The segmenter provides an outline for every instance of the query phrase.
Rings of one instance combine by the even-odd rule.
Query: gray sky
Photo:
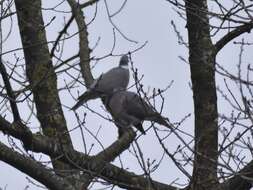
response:
[[[173,20],[176,24],[177,28],[186,39],[185,23],[181,18],[180,20],[171,5],[164,0],[140,0],[136,1],[132,0],[128,0],[124,10],[113,19],[115,23],[126,36],[139,42],[137,45],[127,41],[118,33],[116,33],[117,40],[114,54],[120,54],[125,53],[138,47],[148,40],[147,46],[132,55],[134,66],[138,68],[140,75],[144,75],[143,83],[146,90],[150,88],[164,88],[173,80],[174,84],[165,94],[166,98],[164,108],[163,115],[169,118],[172,122],[176,122],[180,120],[189,113],[193,113],[193,107],[192,94],[189,86],[190,80],[189,66],[181,61],[177,56],[182,56],[188,60],[187,50],[183,45],[179,46],[177,42],[178,40],[170,23]],[[101,38],[100,42],[92,54],[92,56],[99,57],[106,55],[111,49],[113,42],[112,26],[109,22],[106,14],[104,2],[102,0],[98,5],[98,12],[95,21],[89,25],[89,31],[90,47],[94,47],[99,37]],[[87,111],[87,121],[85,127],[94,132],[103,126],[99,134],[99,138],[105,147],[111,144],[117,137],[117,130],[115,126],[87,110],[79,109],[80,115]],[[0,187],[4,188],[6,184],[8,189],[24,189],[28,183],[24,175],[0,161]],[[186,179],[176,168],[169,158],[165,156],[160,168],[152,174],[153,179],[166,183],[170,183],[179,177],[178,183],[186,183]],[[162,150],[151,129],[147,135],[141,137],[138,141],[144,153],[144,158],[158,161],[162,155]],[[57,13],[50,11],[45,11],[44,14],[45,23],[49,22],[53,16],[58,15],[52,24],[47,27],[47,36],[48,40],[54,40],[64,24],[63,17],[68,14]],[[219,55],[217,61],[223,64],[227,69],[235,70],[238,59],[238,50],[239,46],[235,48],[229,44]],[[100,73],[108,70],[118,64],[119,57],[102,59],[93,70],[94,76],[98,77]],[[121,157],[124,166],[137,173],[141,171],[136,158],[130,155],[129,151],[125,151]],[[6,42],[4,51],[10,50],[21,46],[17,33],[16,18],[13,16],[14,24],[12,37]],[[66,41],[63,57],[67,58],[77,53],[78,49],[77,36],[74,41],[73,39]],[[79,130],[74,130],[71,135],[74,145],[79,151],[84,151],[81,136]],[[73,113],[65,109],[64,112],[70,129],[74,128],[77,124]],[[102,149],[90,135],[86,135],[87,145],[88,149],[94,142],[95,145],[91,153],[94,154]],[[168,149],[172,151],[176,149],[179,140],[172,136],[165,142]],[[61,92],[61,100],[64,105],[72,106],[75,102],[66,92]],[[109,7],[111,12],[115,12],[120,6],[123,1],[115,0],[108,0]],[[191,133],[193,129],[193,115],[183,125],[181,129]],[[100,100],[90,101],[89,106],[100,113],[104,113],[102,109]],[[94,13],[94,6],[85,10],[86,22],[90,21]],[[43,0],[43,7],[51,7],[53,1],[47,0]],[[81,93],[86,89],[82,86],[73,91],[76,98],[78,89]],[[64,84],[62,79],[68,79],[68,77],[63,75],[59,77],[59,85]],[[220,111],[228,111],[230,108],[223,106],[219,106]],[[4,57],[6,59],[13,60],[13,53]],[[67,31],[71,34],[76,31],[74,26]],[[39,126],[35,120],[30,126]],[[66,10],[66,3],[58,9],[62,9]],[[251,55],[244,60],[252,60],[253,56]],[[39,189],[29,184],[30,189]],[[147,122],[144,126],[148,127],[151,123]],[[18,106],[23,109],[25,105]],[[0,135],[1,139],[7,137]],[[131,78],[131,85],[133,82],[133,78]],[[7,27],[9,23],[4,23]],[[217,84],[222,86],[222,82]],[[27,113],[22,113],[25,117]],[[136,91],[133,88],[129,90]],[[116,162],[118,165],[118,158]]]

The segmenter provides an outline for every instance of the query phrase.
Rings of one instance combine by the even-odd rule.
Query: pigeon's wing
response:
[[[146,102],[142,102],[142,101],[137,94],[127,91],[119,91],[112,95],[112,96],[109,101],[109,109],[112,115],[116,118],[121,119],[128,123],[129,124],[133,124],[141,122],[145,117],[145,106],[147,106]],[[143,106],[144,103],[144,108]]]
[[[108,105],[107,103],[107,108],[110,112],[115,120],[116,123],[115,123],[122,133],[122,130],[128,127],[134,126],[135,127],[144,134],[145,134],[145,131],[142,126],[142,122],[143,120],[137,117],[133,112],[129,111],[129,108],[127,104],[129,101],[128,102],[129,96],[133,98],[135,97],[130,94],[131,95],[129,95],[127,91],[119,91],[112,95],[112,96],[110,99]],[[132,99],[130,98],[131,102],[130,102],[130,106],[134,103],[133,99]],[[136,109],[140,109],[139,107]]]
[[[97,81],[97,86],[95,89],[98,91],[106,93],[111,93],[116,90],[119,89],[126,89],[128,85],[129,81],[129,72],[127,69],[119,68],[113,68],[103,75],[100,80]]]
[[[98,78],[94,80],[92,84],[91,84],[89,88],[90,90],[94,90],[94,89],[98,88],[98,86],[102,79],[104,74],[102,73]]]
[[[109,101],[107,105],[109,111],[110,111],[114,118],[119,118],[119,116],[124,110],[124,104],[126,97],[127,96],[122,95],[122,96],[118,94],[120,93],[116,93],[112,95],[109,99]]]
[[[125,125],[129,125],[131,123],[127,113],[125,109],[125,105],[124,105],[126,100],[126,96],[123,94],[116,92],[118,93],[113,94],[109,101],[108,106],[109,109],[108,109],[114,118],[115,120],[120,121],[121,124]]]
[[[118,67],[116,68],[114,68],[105,73],[101,75],[97,79],[96,78],[92,84],[91,84],[89,89],[92,91],[95,91],[102,94],[110,94],[114,91],[120,89],[126,89],[128,85],[129,81],[129,71],[130,70]]]
[[[155,109],[151,106],[143,99],[139,96],[136,94],[132,92],[125,92],[127,95],[127,97],[125,101],[124,108],[128,114],[134,116],[142,121],[145,120],[153,121],[165,126],[170,127],[170,126],[167,122],[164,117],[161,116],[161,114],[154,110]]]
[[[154,112],[152,107],[145,102],[146,101],[137,94],[132,92],[125,92],[127,98],[126,99],[124,103],[124,107],[126,111],[129,115],[132,115],[142,120],[144,120],[146,117]]]

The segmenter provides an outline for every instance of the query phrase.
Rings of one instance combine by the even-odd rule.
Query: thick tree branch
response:
[[[81,72],[85,81],[86,86],[89,87],[93,80],[93,77],[90,68],[90,51],[88,43],[88,34],[84,16],[80,6],[75,0],[68,0],[68,2],[71,8],[77,24],[79,32],[79,42],[80,64]]]
[[[22,43],[24,49],[24,53],[26,65],[26,73],[30,83],[34,97],[35,103],[37,110],[37,115],[43,129],[43,133],[50,136],[56,136],[56,134],[64,134],[64,143],[72,146],[70,138],[67,132],[67,127],[66,123],[61,106],[61,104],[58,93],[57,84],[57,78],[53,67],[48,48],[45,30],[44,23],[42,19],[41,4],[40,0],[30,1],[32,0],[15,0],[17,11],[18,21]]]
[[[253,185],[253,161],[252,161],[246,165],[243,169],[233,175],[235,176],[229,179],[223,183],[222,183],[216,188],[212,190],[215,190],[219,189],[224,190],[237,190],[235,189],[242,190],[250,190]]]
[[[54,70],[47,43],[45,28],[42,16],[41,5],[41,0],[15,0],[18,22],[22,44],[24,48],[24,52],[26,67],[26,71],[27,77],[31,86],[38,117],[44,134],[57,140],[64,146],[68,146],[72,148],[72,143],[68,131],[66,122],[61,105],[61,103],[58,92],[57,83],[57,77]],[[72,175],[73,168],[56,157],[51,157],[52,163],[56,173],[60,176],[68,177],[67,180],[71,181],[76,188],[81,188],[83,184],[76,180],[76,176]],[[61,172],[66,170],[66,173]],[[71,174],[73,178],[70,177]]]
[[[154,181],[151,182],[149,178],[142,177],[118,167],[108,163],[109,159],[113,159],[112,155],[108,157],[105,155],[109,154],[110,148],[106,152],[104,156],[103,153],[98,154],[96,160],[96,156],[88,156],[84,154],[74,150],[68,146],[64,147],[56,142],[56,140],[39,134],[32,134],[26,127],[26,131],[15,124],[13,125],[4,119],[5,118],[0,117],[0,130],[24,142],[25,147],[30,150],[39,153],[43,153],[52,157],[61,157],[62,160],[67,163],[78,169],[83,169],[86,173],[87,171],[93,176],[97,176],[107,181],[112,182],[117,185],[123,188],[133,189],[140,190],[152,189],[167,190],[178,190],[175,187],[165,184]],[[131,132],[123,134],[122,140],[118,140],[110,146],[112,149],[112,154],[118,155],[122,150],[123,152],[123,148],[118,149],[118,152],[115,151],[115,147],[126,147],[135,135],[132,130]],[[27,143],[27,138],[30,138],[28,145]],[[106,159],[106,162],[102,160],[100,159]],[[100,171],[97,173],[98,169]]]
[[[28,157],[26,157],[8,147],[2,143],[0,141],[0,160],[5,162],[12,166],[28,175],[43,184],[47,187],[53,190],[75,190],[75,188],[65,180],[63,178],[56,176],[53,171],[46,169],[45,166],[44,166]]]
[[[214,53],[214,48],[211,41],[209,23],[207,0],[187,0],[186,5],[187,22],[189,45],[189,58],[194,104],[195,126],[195,149],[193,171],[191,182],[191,189],[198,190],[206,190],[217,184],[218,141],[218,125],[217,96],[216,91],[214,61],[215,60]]]
[[[224,36],[218,41],[216,42],[215,46],[215,50],[216,54],[228,43],[232,40],[244,33],[246,32],[250,33],[250,32],[253,27],[253,22],[248,22],[250,23],[247,23],[243,25],[236,27],[237,28],[228,33]]]
[[[106,162],[110,162],[112,161],[118,156],[125,150],[128,148],[133,141],[136,136],[136,133],[130,128],[129,130],[124,133],[124,135],[107,148],[98,154],[97,154],[95,158],[98,162],[100,160]]]
[[[109,147],[102,151],[92,158],[93,162],[96,163],[96,168],[94,168],[93,172],[97,174],[100,174],[102,170],[103,171],[106,164],[111,162],[124,151],[128,148],[135,138],[136,137],[136,133],[131,128],[123,134],[121,138],[116,141],[111,145]],[[92,179],[93,178],[90,178],[90,182]]]

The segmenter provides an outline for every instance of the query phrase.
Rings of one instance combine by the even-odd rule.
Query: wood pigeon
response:
[[[132,126],[136,127],[136,128],[144,134],[145,134],[145,130],[143,128],[142,124],[144,120],[152,121],[168,127],[169,127],[169,125],[163,117],[156,111],[155,111],[153,107],[146,102],[137,94],[133,92],[121,90],[114,93],[112,95],[105,98],[106,107],[113,117],[115,121],[115,123],[119,129],[119,136],[121,136],[124,131],[124,128]]]
[[[101,98],[104,96],[107,96],[118,90],[124,90],[127,88],[129,81],[129,71],[128,64],[129,60],[128,55],[123,55],[120,60],[119,65],[118,67],[113,68],[107,72],[103,74],[101,74],[99,78],[95,79],[86,92],[79,97],[78,98],[78,102],[70,109],[75,110],[83,104],[88,101],[92,99]]]

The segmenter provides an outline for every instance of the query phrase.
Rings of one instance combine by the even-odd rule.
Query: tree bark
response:
[[[54,70],[47,43],[43,19],[41,9],[41,0],[15,0],[15,6],[16,4],[18,22],[24,53],[26,65],[26,72],[34,98],[34,102],[36,106],[38,120],[40,121],[43,132],[46,136],[53,137],[63,146],[67,146],[73,148],[62,109],[57,87],[57,78]],[[52,162],[56,173],[61,176],[67,176],[74,175],[76,171],[69,165],[60,161],[59,158],[51,157]],[[80,186],[80,183],[75,185]]]
[[[71,8],[73,14],[76,21],[79,32],[79,48],[80,54],[79,52],[80,58],[80,62],[79,64],[81,69],[81,73],[84,79],[84,80],[86,87],[89,87],[93,81],[94,80],[92,74],[91,75],[90,62],[90,52],[88,40],[88,34],[87,27],[85,21],[85,20],[80,4],[74,0],[67,0]]]
[[[0,141],[0,160],[5,162],[19,170],[23,172],[32,177],[43,184],[47,187],[53,190],[75,190],[75,189],[72,185],[68,183],[62,178],[57,176],[50,170],[45,168],[42,164],[38,163],[32,159],[24,156],[17,152],[16,152],[2,143]]]
[[[189,59],[194,103],[195,123],[195,153],[193,173],[191,188],[195,190],[205,190],[210,189],[213,185],[217,183],[217,163],[218,155],[217,151],[218,147],[218,126],[217,122],[218,118],[217,107],[217,100],[215,80],[215,64],[214,47],[212,44],[210,36],[207,2],[206,0],[188,0],[186,3],[187,23],[189,46]]]
[[[0,117],[0,130],[7,134],[12,136],[24,142],[26,141],[27,136],[30,136],[32,142],[33,142],[31,147],[28,147],[28,150],[39,153],[43,153],[49,155],[52,157],[62,157],[65,162],[72,164],[73,167],[86,171],[93,174],[92,176],[99,177],[120,187],[125,188],[139,190],[144,190],[148,189],[153,190],[176,190],[179,189],[170,185],[161,183],[142,176],[140,176],[109,163],[118,155],[126,149],[132,141],[135,135],[131,130],[130,133],[125,133],[124,135],[105,150],[95,156],[89,156],[79,152],[67,147],[64,151],[64,154],[63,154],[61,145],[55,141],[55,139],[47,137],[42,135],[32,134],[30,130],[25,131],[16,125],[12,125],[7,121],[4,118]]]

